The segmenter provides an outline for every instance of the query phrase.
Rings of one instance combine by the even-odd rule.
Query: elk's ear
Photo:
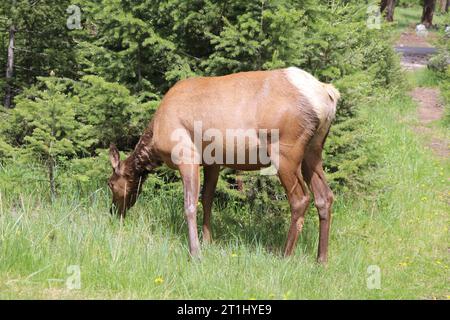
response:
[[[109,155],[110,161],[113,169],[116,173],[119,171],[120,159],[120,155],[117,147],[113,144],[110,145]]]

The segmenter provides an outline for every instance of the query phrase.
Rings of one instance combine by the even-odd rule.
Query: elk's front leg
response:
[[[211,217],[212,207],[214,194],[216,187],[219,175],[220,170],[220,166],[204,166],[204,180],[202,196],[202,204],[204,213],[203,220],[203,241],[206,243],[212,243]]]
[[[197,229],[197,221],[196,217],[198,200],[200,187],[199,178],[199,165],[194,164],[190,164],[186,165],[184,164],[179,166],[179,169],[182,177],[184,192],[184,206],[189,236],[189,248],[191,256],[196,257],[200,257],[200,247]]]

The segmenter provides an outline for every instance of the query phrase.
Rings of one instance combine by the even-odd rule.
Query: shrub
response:
[[[156,95],[150,95],[150,100],[146,102],[142,102],[140,98],[131,94],[129,90],[124,86],[117,83],[109,82],[98,76],[85,76],[80,81],[75,83],[74,90],[80,101],[80,121],[91,125],[93,129],[93,133],[97,140],[95,148],[107,148],[112,141],[122,150],[128,150],[136,144],[141,134],[159,103]]]
[[[448,62],[450,58],[450,57],[447,52],[443,51],[438,54],[430,58],[427,65],[428,69],[429,69],[440,74],[444,76],[446,71],[449,64]]]
[[[43,78],[30,89],[33,94],[19,96],[19,111],[6,111],[0,125],[0,157],[10,154],[49,139],[44,133],[49,128],[40,128],[47,125],[39,113],[34,119],[18,113],[27,105],[35,108],[31,113],[38,113],[52,99],[66,99],[59,108],[68,109],[67,113],[60,115],[61,133],[57,132],[60,167],[68,172],[63,178],[74,182],[84,189],[104,182],[107,175],[107,160],[99,149],[107,148],[110,142],[115,142],[121,150],[131,150],[158,105],[160,97],[176,80],[195,75],[215,75],[257,69],[272,69],[294,65],[312,73],[322,81],[334,83],[342,93],[336,120],[331,130],[325,150],[326,170],[335,190],[361,183],[358,173],[372,164],[363,147],[371,137],[366,120],[359,117],[358,109],[377,96],[380,89],[393,88],[402,84],[397,56],[392,49],[387,25],[380,30],[370,29],[366,26],[366,4],[359,1],[312,1],[308,0],[248,1],[233,0],[224,5],[221,1],[169,0],[156,2],[147,0],[140,5],[133,5],[131,1],[104,1],[101,6],[86,0],[83,13],[84,29],[72,33],[80,39],[76,48],[77,61],[85,76],[77,80]],[[251,173],[238,173],[227,169],[222,172],[218,187],[218,198],[230,203],[249,203],[249,207],[278,211],[285,209],[284,192],[276,178],[256,176]],[[168,194],[180,188],[177,174],[166,168],[162,168],[149,178],[146,189]],[[48,81],[57,83],[61,87],[50,98]],[[244,182],[244,191],[240,192],[233,185],[238,178]],[[39,97],[41,106],[34,102]]]
[[[157,101],[140,102],[139,98],[131,95],[128,89],[116,83],[109,83],[97,76],[87,76],[78,81],[52,77],[40,77],[37,84],[26,90],[15,99],[16,108],[5,111],[0,126],[2,137],[0,141],[0,156],[4,158],[16,151],[22,154],[34,155],[48,170],[52,193],[55,193],[55,166],[69,163],[68,169],[80,173],[75,175],[72,180],[67,174],[69,181],[76,180],[80,183],[87,182],[92,183],[100,178],[99,172],[103,172],[97,158],[84,159],[98,154],[96,148],[105,147],[114,142],[124,149],[128,148],[137,141],[157,105]]]

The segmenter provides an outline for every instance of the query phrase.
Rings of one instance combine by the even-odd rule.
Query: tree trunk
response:
[[[47,164],[48,164],[48,168],[49,180],[51,197],[51,201],[54,202],[56,195],[55,179],[54,174],[54,170],[55,164],[54,160],[52,156],[49,156]]]
[[[9,42],[7,55],[6,78],[6,84],[5,93],[4,106],[7,108],[11,108],[12,94],[12,82],[14,66],[14,52],[15,38],[15,34],[16,30],[14,25],[11,25],[9,31]]]
[[[137,56],[136,61],[137,59],[137,66],[136,64],[138,82],[137,85],[137,90],[140,91],[142,90],[142,62],[141,53],[142,49],[141,46],[141,42],[138,42],[137,52]]]
[[[394,12],[395,8],[396,0],[382,0],[380,6],[380,12],[383,13],[386,9],[386,20],[389,22],[393,22],[394,20]]]
[[[382,0],[380,6],[380,13],[383,13],[387,6],[388,0]]]
[[[394,0],[388,0],[387,3],[387,7],[386,20],[389,22],[393,22],[394,20],[394,15],[395,5],[396,1]]]
[[[426,0],[424,1],[423,12],[421,22],[423,24],[428,28],[432,26],[432,24],[433,16],[436,4],[436,0]]]
[[[439,8],[441,12],[445,12],[448,5],[448,1],[446,0],[439,0]]]

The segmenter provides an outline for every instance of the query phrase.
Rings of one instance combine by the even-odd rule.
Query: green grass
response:
[[[400,29],[405,29],[420,23],[422,12],[422,8],[418,6],[414,6],[410,7],[396,7],[394,13],[394,20],[397,24],[397,28]]]
[[[412,88],[417,87],[433,87],[438,88],[442,80],[436,73],[427,68],[423,68],[412,72],[408,72],[407,75],[408,82]]]
[[[220,223],[213,225],[217,240],[214,244],[203,248],[203,259],[199,262],[188,260],[186,229],[183,221],[181,195],[162,196],[148,189],[122,226],[108,214],[109,195],[104,188],[87,196],[80,193],[76,187],[64,191],[53,204],[49,203],[45,181],[36,182],[42,174],[18,164],[0,167],[0,298],[133,298],[290,299],[419,299],[448,298],[448,179],[450,172],[448,163],[435,158],[422,145],[421,138],[415,136],[411,128],[416,122],[415,106],[408,97],[399,96],[381,99],[363,108],[361,116],[367,118],[374,136],[373,149],[379,152],[379,165],[376,170],[360,173],[368,176],[368,192],[356,190],[337,196],[331,233],[329,265],[325,268],[315,263],[318,218],[314,210],[310,211],[294,257],[283,259],[280,253],[287,228],[285,222],[276,228],[258,223],[258,218],[242,226],[225,221],[228,214],[246,210],[236,205],[225,206],[219,211],[216,206],[213,214]],[[81,290],[68,290],[64,283],[69,265],[80,265]],[[373,264],[381,269],[381,289],[367,289],[368,268]]]

